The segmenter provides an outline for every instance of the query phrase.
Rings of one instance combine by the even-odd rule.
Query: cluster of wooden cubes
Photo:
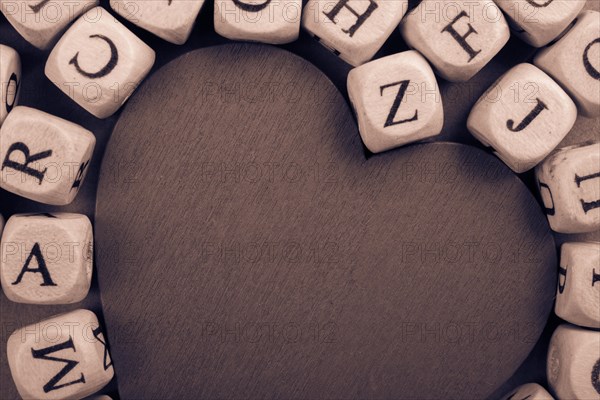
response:
[[[443,129],[444,109],[436,76],[449,81],[464,82],[476,75],[507,43],[511,31],[533,46],[541,48],[531,62],[517,65],[501,76],[475,104],[467,120],[467,129],[518,174],[535,168],[542,203],[553,231],[564,233],[582,233],[600,229],[600,143],[596,142],[555,150],[572,128],[578,113],[587,117],[600,117],[600,14],[582,10],[586,0],[424,0],[409,12],[407,0],[308,0],[303,9],[301,0],[214,0],[215,31],[229,39],[281,44],[297,40],[301,26],[321,43],[354,67],[348,76],[347,87],[365,147],[375,153],[438,135]],[[40,0],[15,2],[0,0],[1,11],[23,38],[41,50],[53,47],[45,67],[46,76],[71,99],[97,118],[108,118],[122,106],[153,67],[156,53],[94,0],[78,2]],[[18,53],[0,43],[0,157],[3,189],[33,200],[52,205],[69,205],[84,181],[96,140],[92,133],[71,122],[25,106],[18,106],[22,70]],[[4,293],[11,301],[35,304],[66,304],[81,301],[90,289],[93,261],[93,235],[90,220],[83,215],[65,213],[13,215],[3,227],[0,276]],[[19,392],[25,398],[81,398],[92,394],[111,381],[113,370],[104,335],[93,312],[79,309],[18,330],[8,340],[9,365]],[[559,327],[553,336],[548,357],[548,384],[559,399],[600,399],[600,243],[564,243],[562,247],[555,312],[568,323]],[[205,0],[110,0],[110,7],[124,19],[176,45],[186,42]],[[412,50],[370,61],[392,32],[398,28]],[[507,399],[551,399],[551,395],[539,385],[527,384],[512,392]],[[52,340],[32,333],[47,325],[57,328]],[[57,9],[56,18],[44,17],[44,10],[51,6]],[[535,11],[533,21],[525,11]]]

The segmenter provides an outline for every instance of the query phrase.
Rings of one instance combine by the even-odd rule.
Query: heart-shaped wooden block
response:
[[[97,267],[106,325],[122,398],[186,399],[211,398],[335,399],[366,398],[423,399],[484,398],[504,382],[524,360],[541,333],[551,308],[556,276],[556,257],[553,239],[542,211],[523,183],[493,156],[474,148],[456,144],[417,145],[367,158],[346,101],[316,67],[285,51],[265,46],[236,44],[194,51],[161,68],[132,98],[115,129],[101,168],[96,219]]]

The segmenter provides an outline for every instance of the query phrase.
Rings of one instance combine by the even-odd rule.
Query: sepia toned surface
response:
[[[556,279],[554,242],[545,217],[524,185],[500,161],[478,149],[454,144],[428,144],[366,158],[350,109],[323,75],[294,55],[267,47],[239,45],[200,50],[182,57],[155,74],[126,108],[114,132],[102,164],[96,216],[99,285],[121,393],[124,398],[413,398],[487,397],[512,374],[538,340],[552,306]],[[210,95],[214,81],[228,88],[239,82],[254,82],[243,97]],[[272,91],[274,82],[293,91]],[[159,98],[171,99],[157,108]],[[168,77],[174,83],[162,87]]]
[[[106,120],[95,119],[68,98],[43,75],[43,70],[49,51],[39,51],[28,44],[19,36],[5,19],[0,15],[0,41],[16,49],[23,58],[24,76],[22,87],[22,103],[73,121],[94,132],[98,140],[89,175],[78,196],[72,204],[66,207],[45,206],[0,190],[0,211],[7,217],[16,212],[51,211],[59,210],[84,213],[93,218],[99,166],[108,139],[120,113]],[[440,88],[444,99],[445,115],[444,128],[436,140],[451,141],[482,147],[466,130],[466,118],[474,103],[497,78],[511,67],[521,62],[530,62],[535,50],[515,37],[511,37],[506,47],[479,73],[467,83],[458,84],[440,81]],[[157,52],[157,60],[154,70],[180,55],[193,49],[229,42],[214,32],[213,22],[213,6],[208,2],[203,10],[189,40],[185,46],[174,46],[122,19],[117,18]],[[5,344],[9,335],[16,329],[25,325],[37,322],[54,314],[82,307],[93,309],[101,318],[102,312],[97,284],[95,279],[90,294],[83,302],[70,306],[58,306],[40,307],[12,303],[0,293],[0,313],[2,320],[2,340]],[[329,77],[341,93],[346,97],[346,78],[350,67],[309,36],[305,31],[301,31],[300,40],[282,47],[308,60]],[[531,355],[510,380],[491,397],[499,398],[520,384],[532,381],[545,383],[545,362],[549,338],[558,321],[554,317],[549,320],[547,329]],[[566,146],[592,139],[598,140],[599,120],[578,117],[575,126],[559,146]],[[0,346],[0,388],[8,399],[18,398],[6,361],[5,347]],[[381,50],[376,54],[376,58],[408,50],[398,32],[394,31]],[[583,235],[554,235],[559,244],[564,241],[600,240],[600,234],[596,232]],[[537,193],[532,172],[520,175],[532,193]],[[598,11],[600,3],[595,0],[588,0],[586,8]],[[106,389],[117,399],[116,383]],[[108,2],[102,1],[103,7],[109,7]],[[413,1],[410,6],[415,6],[419,1]]]

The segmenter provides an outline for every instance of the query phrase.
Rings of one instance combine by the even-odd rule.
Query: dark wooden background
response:
[[[23,74],[21,104],[34,107],[80,124],[95,133],[98,141],[95,156],[87,179],[76,201],[69,206],[60,208],[38,204],[2,191],[0,193],[0,211],[6,217],[19,212],[59,210],[85,213],[93,219],[100,160],[119,115],[106,120],[99,120],[88,114],[71,101],[44,77],[43,70],[48,53],[37,50],[20,38],[4,18],[0,15],[0,43],[13,47],[20,53],[23,63]],[[536,50],[512,37],[508,44],[488,66],[468,83],[456,84],[440,81],[445,109],[445,124],[443,133],[436,140],[459,142],[480,147],[479,143],[465,130],[466,118],[474,102],[497,77],[517,63],[529,61]],[[102,310],[97,285],[94,285],[90,294],[84,302],[75,305],[46,307],[14,304],[0,294],[0,313],[2,329],[0,347],[0,394],[3,399],[18,398],[6,361],[5,344],[9,335],[16,329],[24,325],[36,322],[54,314],[81,307],[92,309],[102,316]],[[229,42],[214,33],[212,19],[213,5],[207,1],[189,42],[183,46],[171,45],[125,22],[128,26],[157,52],[157,60],[154,70],[180,55],[194,49]],[[297,42],[282,47],[311,62],[327,75],[347,99],[345,84],[349,67],[322,47],[303,32]],[[545,382],[545,354],[550,333],[558,321],[553,317],[549,322],[545,333],[529,358],[506,385],[497,392],[495,398],[517,384],[529,381]],[[600,119],[578,118],[577,123],[562,145],[568,145],[591,139],[599,140]],[[406,50],[406,46],[396,30],[376,57]],[[556,235],[557,243],[567,240],[600,240],[600,232],[584,235]],[[532,191],[536,193],[531,172],[520,176]],[[587,8],[599,10],[599,1],[588,0]],[[117,397],[117,387],[114,382],[105,391]],[[104,7],[109,8],[108,1],[101,1]]]

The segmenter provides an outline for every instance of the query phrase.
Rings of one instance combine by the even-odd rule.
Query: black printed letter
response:
[[[469,29],[464,35],[460,35],[455,29],[453,25],[462,17],[470,17],[464,10],[456,16],[453,21],[448,24],[441,32],[448,32],[459,44],[469,55],[469,62],[478,55],[481,51],[481,49],[476,51],[469,44],[466,40],[468,36],[473,33],[477,34],[478,32],[474,29],[470,23],[466,23]]]
[[[567,273],[567,267],[563,268],[562,266],[559,266],[559,282],[558,284],[559,292],[561,295],[564,291],[566,285]]]
[[[106,341],[101,339],[101,335],[103,339],[104,337],[103,332],[101,328],[102,327],[98,327],[92,331],[95,338],[103,345],[104,349],[103,362],[103,366],[105,371],[107,370],[113,365],[109,353]]]
[[[20,83],[17,79],[17,75],[14,73],[12,73],[9,79],[6,90],[4,102],[6,106],[6,110],[9,114],[13,108],[15,104],[19,88]],[[9,101],[9,90],[13,81],[14,83],[14,95],[12,98],[10,104]]]
[[[586,70],[589,74],[589,75],[598,80],[600,80],[600,71],[597,70],[591,63],[589,59],[589,51],[593,45],[598,44],[600,44],[600,38],[597,38],[587,45],[584,51],[583,56],[583,62]]]
[[[91,79],[100,78],[105,76],[112,72],[116,66],[118,62],[118,51],[114,43],[107,37],[103,35],[95,34],[97,35],[90,35],[89,38],[96,38],[100,39],[104,41],[108,44],[110,48],[111,54],[110,58],[107,64],[101,69],[97,72],[90,73],[85,71],[81,69],[78,62],[78,58],[79,52],[70,60],[69,65],[73,65],[80,74],[86,77]]]
[[[47,168],[42,171],[39,171],[29,167],[29,164],[48,157],[52,155],[52,150],[49,150],[32,155],[30,153],[28,146],[21,142],[18,142],[11,145],[8,150],[0,170],[4,170],[4,168],[11,168],[21,172],[23,172],[34,177],[39,180],[39,184],[41,185],[45,174],[47,170]],[[22,152],[25,157],[25,162],[21,164],[21,163],[10,160],[12,153],[17,151]]]
[[[77,380],[59,385],[59,382],[71,371],[79,364],[79,362],[55,357],[51,357],[48,355],[66,349],[72,349],[75,353],[76,351],[74,344],[70,336],[68,341],[44,349],[36,350],[32,349],[32,356],[37,359],[59,362],[62,362],[66,364],[60,372],[58,373],[43,386],[43,389],[45,393],[79,383],[85,383],[85,378],[82,372],[79,379]]]
[[[580,199],[584,213],[586,213],[596,208],[600,207],[600,199],[591,202],[587,202],[582,199]],[[575,179],[577,187],[581,187],[582,182],[592,179],[600,179],[600,172],[580,177],[581,176],[575,175]]]
[[[335,23],[335,18],[340,11],[345,7],[349,11],[357,17],[356,23],[347,30],[342,28],[342,31],[352,37],[359,28],[365,22],[378,6],[374,0],[369,0],[369,5],[363,14],[360,14],[347,4],[351,0],[340,0],[328,13],[324,13],[331,21]]]
[[[257,12],[261,11],[267,7],[271,1],[272,0],[265,0],[263,3],[259,4],[248,4],[243,2],[239,0],[233,0],[233,2],[236,6],[237,7],[245,11],[250,12]]]
[[[522,130],[528,126],[544,109],[548,109],[546,105],[538,98],[536,98],[537,103],[535,108],[525,117],[521,123],[514,128],[514,120],[508,120],[506,125],[509,130],[513,132],[518,132]]]
[[[44,282],[39,286],[57,286],[52,280],[51,276],[48,270],[40,248],[39,243],[35,243],[20,273],[15,282],[12,283],[12,285],[16,285],[20,283],[25,273],[29,272],[34,273],[40,273],[42,276]],[[33,257],[35,257],[39,268],[28,268],[31,262]]]
[[[86,170],[89,164],[90,160],[87,160],[87,161],[81,164],[80,165],[78,170],[77,175],[71,188],[71,190],[75,189],[80,187],[82,181]]]
[[[538,0],[526,0],[529,4],[537,8],[544,8],[546,7],[554,1],[552,0],[547,0],[543,3],[540,4],[536,1]]]
[[[418,110],[415,110],[413,117],[407,119],[396,121],[394,120],[399,109],[403,98],[410,82],[410,80],[405,80],[381,86],[380,89],[380,95],[383,95],[384,90],[390,87],[399,85],[399,89],[386,120],[383,128],[395,125],[413,121],[418,120]]]

